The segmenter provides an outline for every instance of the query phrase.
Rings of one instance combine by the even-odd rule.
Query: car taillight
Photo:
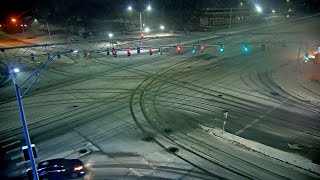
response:
[[[83,166],[78,166],[73,169],[76,171],[78,171],[83,169]]]

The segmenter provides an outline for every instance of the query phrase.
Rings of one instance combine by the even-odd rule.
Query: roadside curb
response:
[[[265,145],[260,143],[245,139],[235,135],[225,132],[222,135],[222,130],[199,125],[202,129],[209,133],[209,134],[222,139],[229,142],[230,143],[235,144],[242,147],[243,148],[253,151],[266,156],[286,163],[291,165],[305,170],[314,174],[318,176],[320,176],[320,165],[315,164],[310,161],[310,160],[303,157],[282,151]]]

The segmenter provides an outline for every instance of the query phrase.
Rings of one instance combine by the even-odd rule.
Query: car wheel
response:
[[[78,178],[78,174],[77,173],[73,173],[72,172],[71,177],[74,179]]]

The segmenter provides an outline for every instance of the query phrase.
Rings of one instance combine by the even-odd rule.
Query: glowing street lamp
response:
[[[262,8],[258,5],[255,6],[255,7],[257,11],[257,12],[261,13],[262,12]]]
[[[132,6],[128,6],[128,10],[131,11],[132,10]]]
[[[151,30],[147,27],[145,29],[146,34],[147,33]]]
[[[275,10],[272,10],[272,13],[275,13]]]
[[[113,34],[111,33],[108,34],[110,41],[110,42],[113,46],[111,39],[113,36]]]
[[[149,5],[148,4],[147,10],[150,11],[151,10],[151,6]]]
[[[16,68],[15,68],[11,71],[14,73],[19,73],[20,71],[20,69]]]
[[[22,21],[22,24],[20,25],[22,28],[23,32],[23,36],[25,39],[24,26],[26,27],[28,25],[24,25]],[[15,18],[11,18],[11,22],[13,23],[16,23],[17,21],[17,19]]]
[[[162,25],[160,25],[160,29],[162,30],[162,34],[163,34],[164,26]]]

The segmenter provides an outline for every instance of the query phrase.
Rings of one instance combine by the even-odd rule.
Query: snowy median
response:
[[[210,128],[205,126],[199,125],[200,127],[210,134],[228,141],[228,142],[233,143],[235,143],[244,146],[244,147],[262,154],[267,156],[287,163],[295,166],[315,173],[320,174],[320,166],[311,162],[311,160],[305,158],[298,155],[291,154],[271,147],[267,146],[263,144],[248,140],[224,131],[223,134],[221,129]]]

